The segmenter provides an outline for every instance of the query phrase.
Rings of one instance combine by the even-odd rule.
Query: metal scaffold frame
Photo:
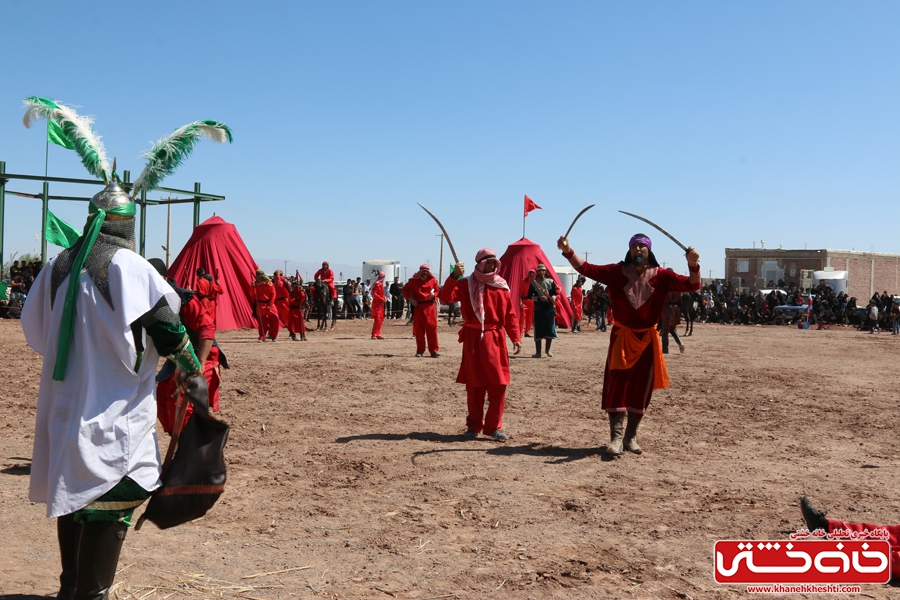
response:
[[[89,202],[92,197],[60,196],[51,196],[49,192],[50,182],[59,183],[87,185],[102,189],[106,185],[103,181],[95,180],[6,173],[6,163],[0,160],[0,268],[2,268],[4,252],[5,224],[5,202],[7,193],[42,200],[41,247],[41,262],[46,263],[47,246],[46,231],[50,200]],[[135,204],[140,207],[140,224],[138,236],[138,251],[141,256],[145,256],[146,231],[146,206],[193,203],[193,227],[198,227],[200,218],[200,202],[224,201],[226,196],[202,193],[200,182],[195,182],[193,191],[161,187],[154,190],[170,194],[189,196],[183,199],[147,200],[146,191],[142,190],[139,198],[135,198]],[[6,185],[10,180],[43,181],[43,189],[40,195],[20,193],[6,190]],[[126,192],[131,192],[133,185],[130,181],[130,171],[124,170],[121,185]]]

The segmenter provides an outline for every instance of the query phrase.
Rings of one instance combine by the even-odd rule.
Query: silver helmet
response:
[[[104,189],[92,197],[91,202],[96,208],[101,209],[108,212],[114,209],[134,203],[130,195],[121,188],[114,178]]]

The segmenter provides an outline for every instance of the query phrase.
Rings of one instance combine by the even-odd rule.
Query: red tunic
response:
[[[373,326],[371,336],[376,338],[382,335],[383,324],[385,319],[385,299],[384,286],[382,282],[377,282],[371,286],[372,304],[372,310]]]
[[[482,338],[481,324],[475,313],[470,300],[468,277],[457,280],[450,277],[446,281],[440,295],[441,303],[460,302],[461,314],[465,323],[459,333],[459,342],[463,344],[462,360],[456,382],[475,387],[485,387],[489,385],[509,385],[510,379],[509,358],[504,333],[515,343],[520,343],[520,331],[513,304],[508,290],[485,286],[484,299],[484,334]]]
[[[197,340],[211,340],[215,339],[216,328],[211,316],[199,297],[195,296],[192,300],[183,306],[181,310],[181,319],[185,326],[197,333]],[[177,387],[173,375],[157,384],[157,392],[158,416],[165,432],[169,433],[173,430],[176,407],[176,402],[181,395],[177,397],[171,397]],[[207,356],[204,366],[204,377],[206,378],[209,392],[209,407],[214,412],[219,412],[219,352],[217,347],[213,346]],[[192,406],[188,403],[185,422],[193,411]]]
[[[289,316],[288,327],[290,334],[298,333],[305,334],[306,330],[303,308],[306,303],[306,293],[299,287],[294,287],[288,296],[289,308]]]
[[[583,289],[579,286],[573,286],[571,293],[571,302],[573,307],[575,324],[579,323],[582,317],[582,312],[584,296]]]
[[[669,292],[697,291],[701,283],[691,283],[688,277],[679,275],[668,269],[647,267],[643,276],[638,277],[632,266],[624,266],[617,263],[600,266],[584,263],[577,269],[580,274],[606,285],[611,302],[611,307],[617,322],[633,330],[654,328],[634,335],[643,340],[645,335],[658,335],[655,328],[661,317]],[[610,369],[610,357],[608,353],[605,370],[602,399],[602,408],[610,413],[627,411],[643,415],[649,404],[652,393],[653,373],[653,346],[649,343],[632,369]],[[610,353],[619,334],[617,327],[612,328],[609,345]],[[629,298],[634,298],[638,306],[633,305]]]
[[[320,280],[325,282],[328,286],[331,293],[332,300],[338,297],[336,285],[334,283],[334,271],[330,269],[319,269],[314,275],[314,280],[316,281]]]
[[[533,323],[534,305],[534,301],[527,297],[532,282],[527,278],[522,281],[519,287],[520,293],[524,294],[521,299],[522,307],[522,328],[525,335],[529,334]]]
[[[275,306],[275,288],[272,282],[255,283],[250,286],[250,300],[255,306],[260,339],[263,339],[267,333],[273,340],[277,337],[279,326],[279,321]]]
[[[889,535],[888,540],[890,548],[890,561],[891,573],[895,578],[900,571],[900,526],[896,525],[892,526],[886,526],[873,524],[859,523],[853,523],[829,519],[827,528],[828,533],[832,533],[839,529],[843,529],[852,532],[872,532],[877,529],[885,529]],[[879,539],[862,536],[858,540],[871,539]]]
[[[409,280],[402,290],[403,296],[408,300],[415,300],[417,303],[414,311],[413,330],[417,343],[417,353],[421,354],[425,352],[427,337],[427,345],[430,352],[435,354],[439,349],[439,345],[437,333],[437,314],[435,302],[440,290],[437,280],[432,276],[424,281],[417,275]]]
[[[287,327],[289,320],[289,302],[288,300],[289,290],[285,280],[282,276],[274,276],[273,283],[275,290],[275,306],[282,326]]]

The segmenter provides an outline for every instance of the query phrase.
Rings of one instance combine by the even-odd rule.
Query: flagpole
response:
[[[49,146],[49,133],[50,121],[48,118],[47,123],[47,134],[45,140],[45,178],[48,174],[48,168]]]
[[[523,218],[523,233],[522,237],[524,240],[525,236],[525,220],[527,215],[524,215]]]

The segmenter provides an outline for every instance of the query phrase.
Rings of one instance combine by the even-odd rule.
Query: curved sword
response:
[[[662,233],[670,239],[677,245],[687,254],[689,249],[685,246],[674,237],[662,228],[653,222],[645,218],[635,214],[625,211],[619,210],[619,212],[627,215],[642,221],[650,225]]]
[[[460,262],[458,258],[449,236],[446,230],[438,218],[425,207],[421,203],[417,203],[425,212],[429,214],[433,220],[437,223],[444,235],[450,250],[453,256],[455,263],[459,263]]]
[[[590,209],[594,207],[596,204],[591,204],[580,211],[571,224],[566,233],[564,237],[567,238],[575,224],[582,215]]]

